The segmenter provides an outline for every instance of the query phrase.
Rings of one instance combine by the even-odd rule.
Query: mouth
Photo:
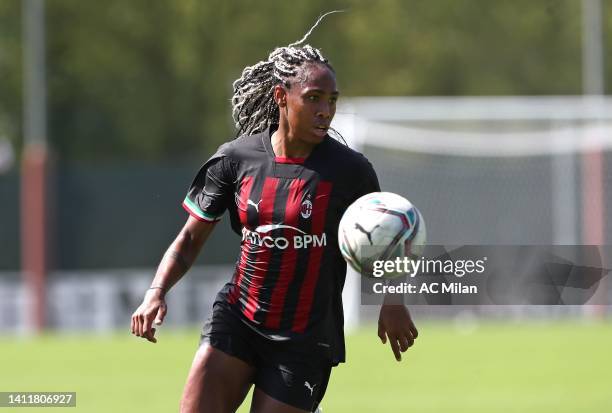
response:
[[[329,128],[329,126],[321,125],[317,125],[319,126],[315,126],[315,130],[320,133],[325,134],[328,132]]]

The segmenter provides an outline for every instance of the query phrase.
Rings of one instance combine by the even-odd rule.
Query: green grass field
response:
[[[549,323],[482,324],[478,328],[461,331],[451,323],[421,323],[418,342],[404,357],[401,363],[395,361],[389,348],[382,345],[376,336],[374,327],[363,329],[348,337],[348,363],[335,369],[323,406],[324,413],[357,412],[538,412],[612,412],[612,325],[604,323]],[[115,412],[177,412],[178,401],[197,341],[197,330],[174,332],[167,330],[161,332],[158,344],[153,345],[126,334],[107,336],[64,336],[50,335],[37,339],[0,338],[0,391],[77,391],[77,408],[60,408],[52,411]],[[248,412],[247,401],[239,411]],[[24,408],[19,411],[32,411],[36,409]]]

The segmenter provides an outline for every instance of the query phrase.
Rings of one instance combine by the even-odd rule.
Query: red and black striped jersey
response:
[[[313,150],[307,158],[283,158],[275,156],[270,139],[272,128],[264,133],[242,137],[222,145],[218,150],[202,167],[195,178],[183,203],[184,208],[195,218],[206,221],[217,221],[228,210],[233,230],[241,236],[241,246],[232,280],[219,293],[218,299],[230,305],[252,329],[273,340],[291,340],[309,337],[327,349],[334,362],[344,361],[343,312],[341,295],[345,280],[346,266],[338,247],[337,236],[339,222],[343,213],[352,202],[364,194],[380,190],[376,175],[371,165],[364,156],[327,136]]]

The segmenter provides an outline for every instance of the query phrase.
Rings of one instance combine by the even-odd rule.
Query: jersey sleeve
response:
[[[372,165],[367,160],[367,164],[366,171],[364,181],[365,183],[364,188],[365,192],[361,195],[363,195],[374,192],[380,192],[381,190],[377,175]]]
[[[362,183],[354,199],[356,199],[364,195],[374,192],[380,192],[381,190],[376,172],[371,164],[368,160],[364,158],[364,164],[361,169],[363,170]]]
[[[183,208],[193,217],[204,222],[218,222],[225,211],[228,207],[233,198],[234,186],[233,169],[230,161],[223,153],[218,152],[203,165],[195,177],[182,204]]]

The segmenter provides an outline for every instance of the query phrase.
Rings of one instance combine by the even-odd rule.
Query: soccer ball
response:
[[[411,202],[399,195],[388,192],[376,192],[362,196],[349,206],[340,221],[338,232],[338,239],[340,250],[344,258],[353,269],[365,276],[373,277],[372,269],[375,261],[384,261],[408,258],[414,260],[422,254],[426,241],[426,232],[425,221],[418,210]],[[385,273],[384,277],[389,278],[403,274],[395,273]]]

